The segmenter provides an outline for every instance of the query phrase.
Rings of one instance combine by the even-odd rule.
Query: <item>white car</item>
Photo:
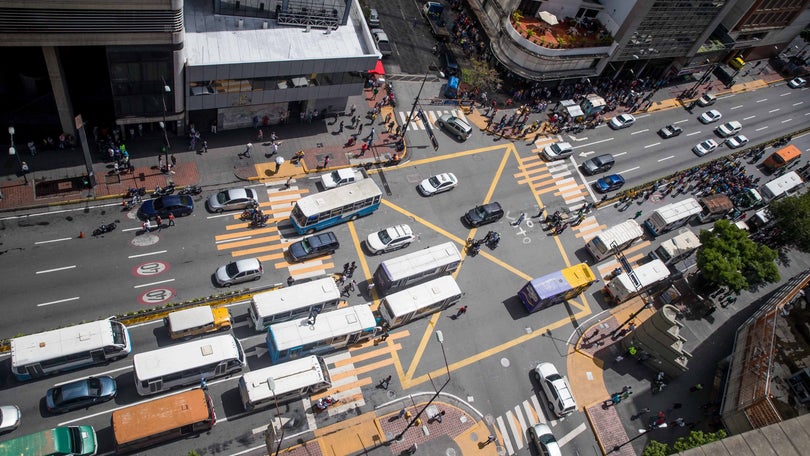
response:
[[[546,146],[543,150],[542,154],[545,159],[549,161],[553,161],[558,160],[565,159],[569,157],[573,154],[573,148],[571,144],[566,142],[556,142]]]
[[[707,124],[715,122],[721,119],[723,115],[719,111],[715,110],[711,110],[699,115],[699,119],[702,123]]]
[[[392,226],[371,234],[367,237],[366,244],[371,253],[375,254],[402,248],[408,247],[415,237],[410,226],[406,224],[399,224],[401,225]]]
[[[418,186],[418,191],[425,196],[431,196],[443,192],[451,190],[457,186],[458,182],[456,176],[452,173],[443,173],[429,177],[422,181]]]
[[[736,135],[726,140],[726,145],[730,148],[738,148],[743,146],[747,144],[749,140],[746,136],[742,135]]]
[[[535,367],[533,372],[536,379],[540,384],[547,398],[549,410],[557,416],[561,418],[574,412],[577,407],[574,399],[567,379],[559,374],[555,366],[551,363],[541,363]]]
[[[702,142],[693,147],[693,152],[699,156],[703,156],[713,151],[718,148],[718,143],[712,139],[707,140]]]
[[[548,425],[540,423],[530,427],[528,430],[529,441],[533,444],[538,454],[546,456],[562,456],[562,452],[556,439],[552,433]]]
[[[620,129],[628,127],[635,123],[636,119],[633,115],[629,114],[622,114],[615,117],[610,120],[609,125],[614,129]]]
[[[5,405],[0,407],[0,433],[10,432],[16,429],[20,425],[21,419],[21,412],[18,406],[14,405]]]
[[[362,171],[358,169],[343,168],[321,175],[320,179],[324,189],[329,189],[356,182],[365,178]]]
[[[788,86],[792,88],[801,88],[805,86],[807,82],[804,78],[798,77],[797,77],[788,82]]]
[[[741,123],[737,121],[731,121],[717,127],[715,130],[716,133],[722,137],[725,138],[729,137],[738,133],[741,131],[742,127]]]

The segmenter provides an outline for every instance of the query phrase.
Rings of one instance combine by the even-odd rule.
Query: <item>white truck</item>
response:
[[[632,276],[626,272],[621,273],[608,282],[606,289],[610,296],[614,299],[616,303],[621,303],[636,295],[646,287],[649,287],[666,279],[670,276],[670,272],[667,266],[660,259],[656,259],[632,270]]]
[[[329,189],[355,182],[366,178],[368,176],[363,169],[357,168],[342,168],[322,175],[320,179],[324,189]]]

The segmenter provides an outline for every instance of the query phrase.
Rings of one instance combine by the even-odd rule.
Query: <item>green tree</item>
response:
[[[473,88],[480,91],[498,89],[502,83],[499,73],[486,61],[472,58],[470,67],[462,70],[462,80]]]
[[[721,439],[725,438],[727,434],[722,430],[715,433],[711,432],[705,433],[701,431],[692,431],[688,436],[679,438],[673,445],[674,452],[679,452],[698,447],[708,444]]]
[[[711,282],[720,285],[725,285],[734,291],[738,291],[751,285],[763,282],[776,282],[781,279],[775,261],[777,257],[777,252],[763,245],[756,243],[748,238],[747,232],[741,230],[726,219],[717,221],[712,231],[703,230],[700,235],[700,239],[702,246],[697,253],[697,265],[704,277]]]
[[[797,197],[789,197],[774,201],[770,204],[769,209],[773,220],[781,229],[779,236],[779,241],[785,244],[793,245],[798,249],[804,252],[810,252],[810,192]]]
[[[643,451],[642,456],[666,456],[670,454],[671,450],[667,444],[652,440],[648,444]]]

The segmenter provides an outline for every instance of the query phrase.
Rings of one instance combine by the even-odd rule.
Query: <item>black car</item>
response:
[[[471,226],[475,227],[494,222],[503,217],[504,212],[500,204],[495,202],[478,206],[468,211],[464,216],[465,222]]]
[[[116,397],[117,393],[117,385],[115,379],[109,376],[101,376],[97,377],[91,377],[57,386],[48,390],[46,394],[45,401],[48,412],[53,413],[64,413],[69,411],[88,407],[95,404],[108,401]]]
[[[138,218],[143,221],[153,219],[158,216],[162,218],[167,218],[170,213],[177,217],[190,215],[194,209],[194,205],[192,197],[188,195],[168,195],[144,201],[138,211]]]
[[[288,251],[291,261],[297,262],[302,261],[323,255],[334,254],[339,247],[339,242],[336,236],[333,232],[325,232],[306,237],[301,240],[290,245]]]

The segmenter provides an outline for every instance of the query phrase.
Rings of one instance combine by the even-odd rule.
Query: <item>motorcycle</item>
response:
[[[330,396],[320,399],[314,403],[313,408],[315,412],[326,411],[330,406],[335,405],[339,403],[339,401],[335,399]]]
[[[260,215],[256,217],[250,222],[249,227],[254,228],[261,228],[267,226],[267,223],[270,217],[269,213],[268,215]]]
[[[108,224],[103,224],[93,231],[93,236],[98,236],[112,231],[116,229],[116,224],[114,223],[110,223]]]
[[[481,244],[484,243],[484,240],[476,240],[473,238],[468,238],[466,246],[469,255],[472,257],[476,256],[479,253]]]
[[[136,192],[136,194],[132,196],[130,200],[124,200],[122,204],[125,210],[129,210],[131,209],[142,202],[142,197],[138,194]]]
[[[163,196],[166,196],[174,193],[175,189],[175,184],[171,184],[164,187],[157,186],[153,192],[152,196],[155,198]]]
[[[178,194],[181,195],[198,195],[202,192],[202,188],[200,186],[196,185],[190,185],[181,190]]]
[[[242,220],[252,220],[254,217],[254,215],[257,211],[253,205],[253,207],[246,208],[240,216],[241,221]]]
[[[128,189],[127,193],[126,194],[126,198],[128,198],[136,196],[141,196],[141,197],[146,195],[146,187],[134,188],[135,187]]]

